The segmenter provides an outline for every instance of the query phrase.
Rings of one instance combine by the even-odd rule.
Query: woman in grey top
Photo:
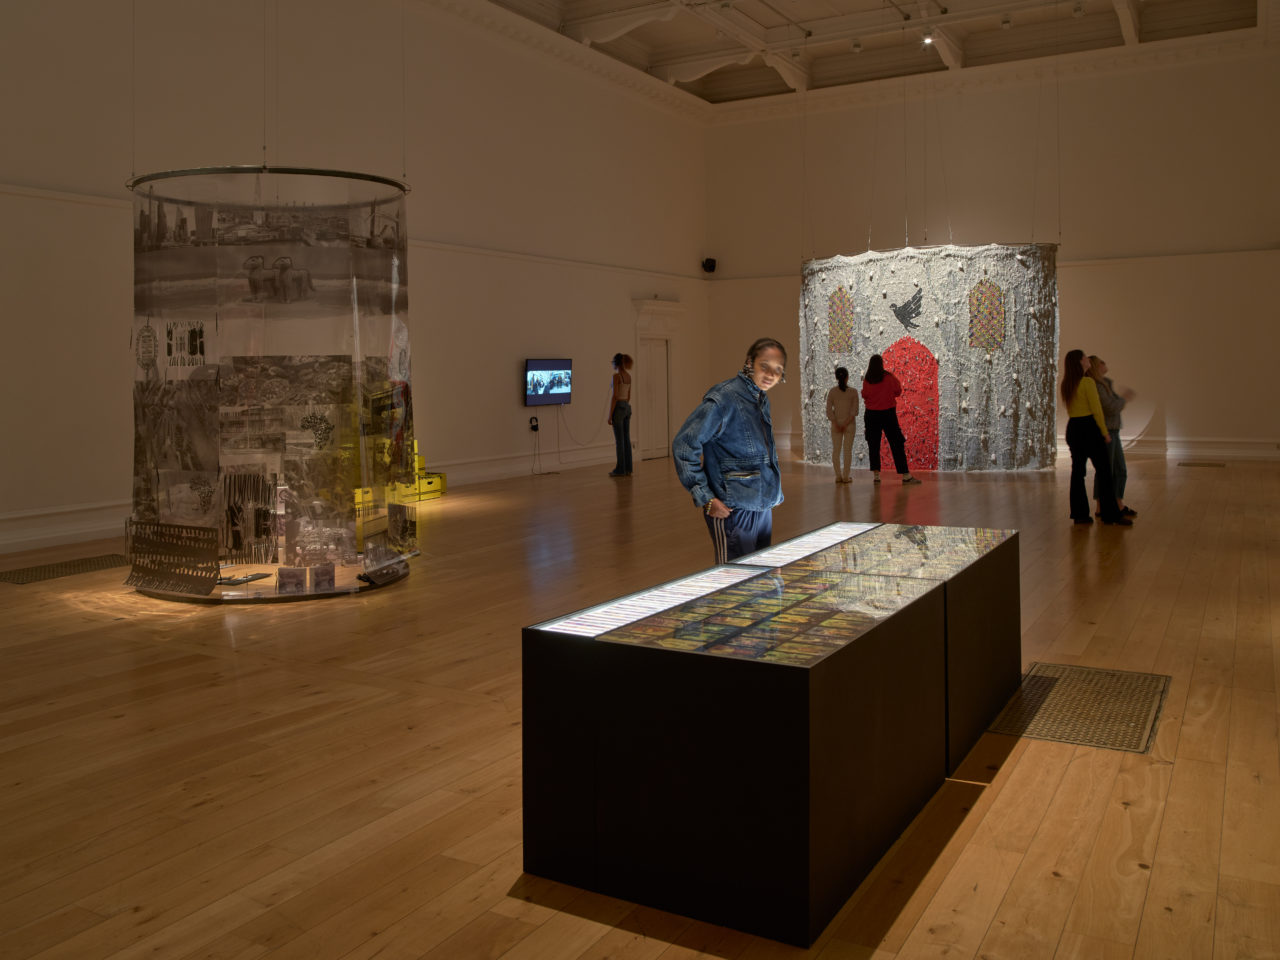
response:
[[[1110,438],[1107,449],[1111,467],[1115,497],[1122,516],[1133,517],[1138,514],[1124,504],[1124,494],[1127,477],[1127,471],[1122,445],[1119,434],[1122,424],[1121,412],[1127,403],[1136,394],[1127,388],[1117,391],[1111,379],[1106,376],[1108,369],[1107,364],[1096,356],[1090,356],[1088,375],[1096,381],[1098,394]],[[1095,476],[1094,499],[1098,502],[1099,490]],[[1101,515],[1100,507],[1096,507],[1096,515]]]

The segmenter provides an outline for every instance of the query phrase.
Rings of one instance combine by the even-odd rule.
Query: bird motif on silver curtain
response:
[[[918,288],[912,297],[904,304],[900,306],[894,303],[889,304],[897,320],[907,329],[915,328],[920,325],[911,321],[920,316],[922,311],[922,304],[923,288]]]

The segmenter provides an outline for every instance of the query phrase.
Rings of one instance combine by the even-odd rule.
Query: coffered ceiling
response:
[[[846,86],[886,78],[949,71],[1113,47],[1132,46],[1258,26],[1258,0],[802,0],[485,0],[592,48],[633,69],[668,82],[709,103],[746,100],[797,91]]]

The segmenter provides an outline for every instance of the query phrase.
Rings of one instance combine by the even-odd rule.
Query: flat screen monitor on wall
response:
[[[532,406],[554,404],[566,404],[572,401],[572,359],[527,359],[525,363],[525,406]]]

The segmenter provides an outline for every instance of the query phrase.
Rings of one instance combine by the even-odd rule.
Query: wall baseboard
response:
[[[1280,443],[1274,441],[1232,438],[1149,438],[1141,437],[1125,447],[1127,453],[1161,455],[1169,459],[1182,459],[1240,461],[1280,461]]]
[[[537,456],[532,453],[481,458],[453,460],[428,460],[428,468],[433,471],[446,473],[450,487],[460,484],[477,483],[554,473],[560,470],[596,465],[611,465],[615,462],[613,442],[601,443],[565,450],[545,449]]]
[[[1197,460],[1244,461],[1280,461],[1280,442],[1264,440],[1232,438],[1142,437],[1125,440],[1124,449],[1128,456],[1152,456],[1175,460],[1191,459]],[[1057,452],[1060,462],[1070,463],[1070,454],[1063,439],[1059,437],[1057,443]]]
[[[125,522],[131,511],[131,500],[119,500],[51,508],[16,511],[0,514],[0,554],[125,536]]]

